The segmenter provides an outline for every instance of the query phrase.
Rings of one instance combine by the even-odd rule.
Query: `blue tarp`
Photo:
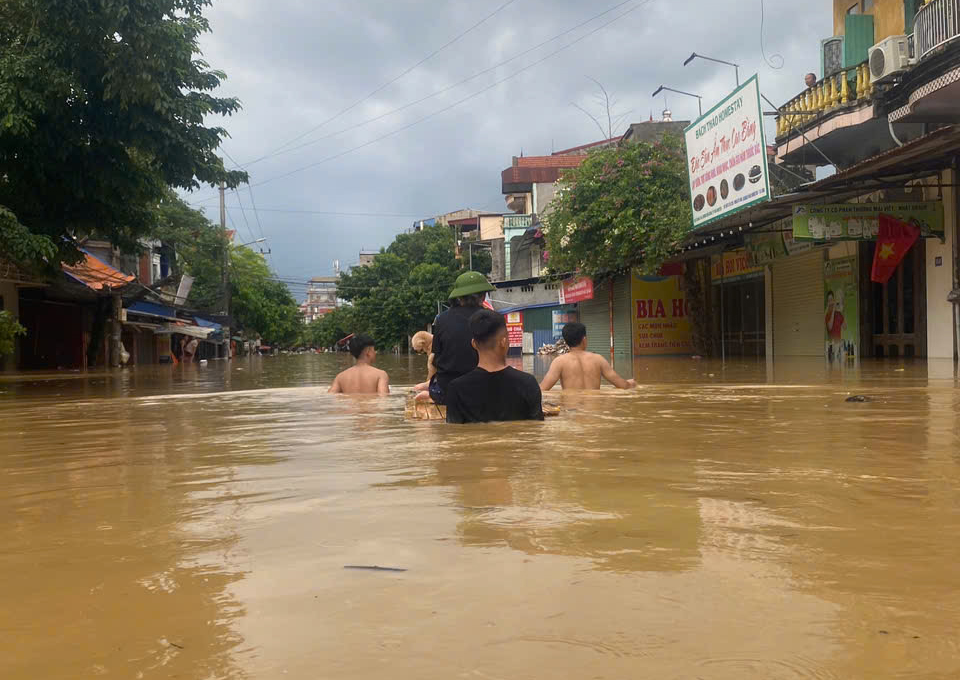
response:
[[[171,319],[176,319],[176,311],[174,308],[154,303],[142,301],[136,301],[129,305],[127,309],[130,312]]]
[[[201,327],[208,328],[213,328],[218,330],[222,330],[222,325],[218,323],[197,317],[194,317],[195,324]]]

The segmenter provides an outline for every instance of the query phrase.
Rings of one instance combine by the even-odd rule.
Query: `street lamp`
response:
[[[661,85],[652,95],[652,97],[656,97],[660,92],[664,91],[668,91],[688,96],[698,98],[698,108],[700,116],[702,116],[702,96],[682,91]]]
[[[240,244],[236,247],[242,247],[255,244],[262,243],[266,241],[266,238],[260,238],[253,241],[246,243]]]
[[[689,58],[685,60],[683,65],[686,66],[695,59],[698,58],[735,67],[736,73],[736,83],[738,88],[740,84],[739,77],[739,65],[732,62],[727,61],[701,55],[694,52]]]

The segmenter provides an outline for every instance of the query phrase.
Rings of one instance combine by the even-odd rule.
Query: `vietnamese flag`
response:
[[[879,219],[879,229],[871,275],[871,281],[883,284],[887,283],[907,253],[919,237],[921,231],[912,224],[904,222],[889,215],[880,214]]]

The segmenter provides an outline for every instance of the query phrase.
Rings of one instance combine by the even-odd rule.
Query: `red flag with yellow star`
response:
[[[921,231],[913,225],[888,215],[880,214],[879,219],[879,229],[871,275],[871,281],[878,283],[885,284],[891,277],[907,253],[919,237]]]

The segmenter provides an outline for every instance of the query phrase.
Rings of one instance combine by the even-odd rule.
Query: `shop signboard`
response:
[[[509,343],[510,348],[523,348],[523,313],[518,311],[506,314],[506,321]]]
[[[756,74],[685,130],[690,196],[694,229],[770,199],[769,179],[763,120],[758,81]]]
[[[755,267],[761,267],[787,255],[783,237],[779,226],[773,226],[769,231],[761,233],[750,233],[745,236],[745,244],[748,255],[748,263]]]
[[[825,333],[825,357],[829,363],[840,364],[856,359],[859,355],[858,339],[859,331],[859,307],[857,258],[855,256],[826,261],[824,265],[824,281],[825,311],[824,323]]]
[[[592,279],[588,277],[575,277],[562,282],[559,291],[559,304],[570,304],[594,299],[594,284]]]
[[[730,282],[763,275],[763,267],[754,265],[746,248],[737,250],[725,252],[722,256],[712,256],[711,261],[711,280],[714,285],[724,282]]]
[[[552,310],[552,330],[554,343],[562,337],[562,328],[568,323],[574,322],[578,321],[578,315],[577,311],[558,309]]]
[[[634,274],[632,278],[632,309],[634,318],[633,339],[634,356],[692,354],[692,329],[689,313],[689,305],[681,289],[679,276],[638,276]]]
[[[800,240],[827,241],[856,240],[875,240],[879,230],[879,215],[886,214],[919,227],[923,235],[944,235],[943,203],[939,201],[918,202],[813,204],[799,205],[794,208],[793,225],[793,238]]]

